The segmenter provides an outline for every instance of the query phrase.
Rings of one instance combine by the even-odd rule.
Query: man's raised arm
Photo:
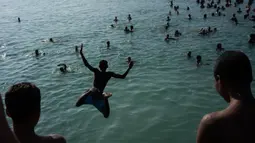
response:
[[[125,79],[130,70],[133,66],[133,62],[130,62],[129,65],[129,67],[125,73],[123,74],[122,75],[113,73],[112,76],[112,77],[116,78]]]
[[[81,44],[80,54],[82,58],[84,64],[87,68],[93,72],[95,72],[96,69],[89,64],[85,57],[83,53],[83,44]]]

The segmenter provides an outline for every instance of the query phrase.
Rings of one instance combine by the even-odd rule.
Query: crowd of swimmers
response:
[[[213,72],[214,81],[216,90],[223,99],[229,104],[228,107],[223,110],[207,114],[202,118],[198,127],[197,135],[196,139],[198,143],[209,143],[216,142],[223,143],[227,142],[242,143],[255,142],[254,134],[255,124],[255,100],[252,94],[251,88],[251,84],[253,80],[252,67],[249,59],[246,54],[240,51],[226,51],[219,42],[216,46],[216,52],[222,52],[216,61]],[[66,139],[61,135],[55,134],[51,134],[47,136],[43,136],[36,134],[35,129],[41,114],[41,90],[35,85],[28,82],[13,84],[5,94],[4,106],[0,95],[0,143],[67,143]],[[132,68],[135,62],[129,56],[127,59],[128,67],[124,75],[106,71],[108,67],[108,62],[105,60],[100,60],[98,68],[91,66],[83,54],[83,44],[79,47],[75,45],[75,51],[80,52],[81,58],[84,64],[94,75],[93,88],[87,90],[78,100],[75,106],[78,107],[85,104],[89,104],[93,105],[102,113],[105,118],[108,118],[110,114],[108,99],[113,94],[104,92],[104,89],[111,77],[115,78],[124,79]],[[12,132],[7,122],[4,109],[6,110],[6,114],[10,117],[12,121],[13,130]],[[67,64],[58,64],[60,72],[67,72]],[[196,62],[198,66],[202,64],[202,55],[196,55]],[[216,29],[212,30],[209,26],[207,29],[202,29],[202,33],[208,33],[218,30]],[[255,34],[251,34],[249,43],[255,43]],[[204,8],[205,0],[197,0],[197,3],[201,3],[201,8]],[[176,38],[182,35],[177,29],[174,34]],[[215,6],[214,0],[213,0],[206,6],[208,7]],[[192,58],[192,53],[190,50],[187,54],[188,59]],[[37,56],[41,55],[40,51],[35,49],[35,55]],[[226,7],[231,6],[231,0],[227,0]],[[174,39],[168,34],[164,40]],[[241,0],[236,0],[235,6],[243,1]],[[132,19],[130,13],[127,18],[130,22]],[[175,11],[178,11],[179,6],[174,6]],[[107,47],[110,47],[110,41],[106,42]],[[170,6],[173,7],[173,1],[170,1]],[[51,37],[48,42],[54,42]],[[117,17],[114,18],[115,22],[118,21]],[[216,5],[221,3],[221,1],[219,0]],[[21,22],[20,17],[17,21]],[[191,8],[187,7],[187,11]],[[236,18],[234,14],[232,18]],[[129,30],[133,30],[131,26]],[[237,23],[235,19],[232,20]]]

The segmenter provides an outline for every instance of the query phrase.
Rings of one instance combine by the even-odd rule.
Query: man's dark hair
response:
[[[14,123],[19,123],[26,122],[26,120],[27,118],[35,113],[41,112],[40,111],[40,102],[41,100],[40,89],[38,88],[34,85],[30,83],[24,82],[23,83],[19,83],[12,86],[10,88],[5,95],[5,102],[7,110]]]
[[[215,79],[219,78],[216,76],[220,76],[220,79],[229,83],[232,85],[245,86],[251,84],[251,83],[253,80],[252,69],[251,64],[249,59],[243,52],[239,51],[226,51],[217,59],[216,64],[214,70],[214,75]]]

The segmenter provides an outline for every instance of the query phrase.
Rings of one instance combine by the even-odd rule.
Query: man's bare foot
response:
[[[112,96],[112,93],[103,93],[104,97],[107,99]]]

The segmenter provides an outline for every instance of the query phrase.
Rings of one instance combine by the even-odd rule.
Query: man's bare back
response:
[[[254,143],[255,141],[255,121],[255,101],[251,101],[253,102],[248,104],[246,103],[242,103],[239,101],[234,101],[228,108],[222,111],[211,113],[204,116],[200,124],[198,132],[198,143],[202,142],[213,143],[247,143]]]
[[[197,138],[197,143],[255,143],[255,100],[252,94],[251,89],[251,83],[253,80],[252,69],[251,64],[248,57],[243,53],[239,51],[226,51],[218,58],[214,69],[215,87],[220,96],[229,104],[227,108],[221,111],[215,112],[205,115],[201,121],[198,129]]]

